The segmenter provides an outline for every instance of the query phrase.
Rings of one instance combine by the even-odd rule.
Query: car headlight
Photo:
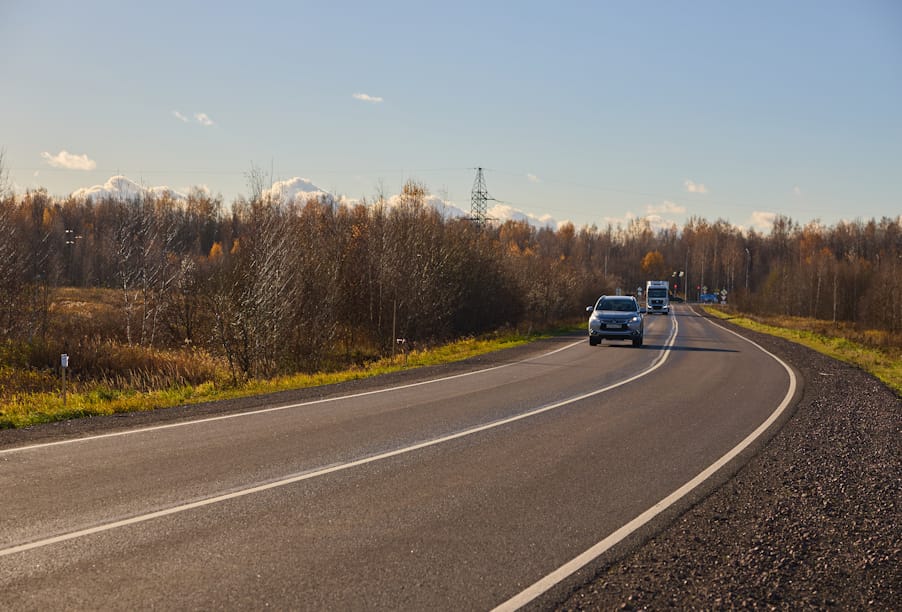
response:
[[[637,315],[634,315],[630,321],[630,322],[635,323],[637,323],[641,321],[641,317]]]

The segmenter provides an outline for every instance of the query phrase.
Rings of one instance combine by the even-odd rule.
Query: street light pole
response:
[[[748,248],[744,248],[747,256],[746,278],[745,287],[746,293],[748,293],[749,287],[749,280],[750,258],[750,252]]]
[[[688,297],[689,275],[689,266],[688,268],[689,260],[689,253],[690,249],[687,245],[686,260],[685,270],[684,289],[684,300],[687,304],[689,302]]]

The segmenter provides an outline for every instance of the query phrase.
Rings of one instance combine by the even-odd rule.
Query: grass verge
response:
[[[487,353],[524,344],[556,333],[526,334],[511,333],[484,338],[468,338],[430,349],[418,350],[373,362],[360,367],[329,373],[299,374],[264,380],[251,380],[237,386],[225,386],[210,382],[175,387],[162,391],[141,392],[118,389],[101,385],[91,390],[68,394],[65,405],[60,393],[19,393],[0,400],[0,428],[18,428],[68,419],[156,409],[312,387],[371,377],[407,369],[454,362]]]
[[[702,307],[707,313],[745,328],[783,338],[802,345],[839,360],[856,366],[868,372],[889,386],[897,395],[902,396],[902,351],[891,347],[883,348],[872,347],[845,337],[831,335],[805,328],[804,319],[793,318],[795,327],[789,328],[758,317],[754,319],[747,315],[728,312],[716,307]],[[811,327],[822,328],[822,323],[813,321]]]

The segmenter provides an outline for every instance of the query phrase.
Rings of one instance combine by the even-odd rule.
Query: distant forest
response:
[[[62,287],[101,288],[119,293],[118,317],[103,340],[157,349],[193,348],[227,361],[236,379],[311,370],[368,355],[388,355],[397,337],[423,345],[506,327],[524,328],[580,319],[599,295],[620,290],[632,294],[649,279],[670,279],[676,294],[696,300],[701,290],[726,291],[729,303],[746,312],[806,316],[891,332],[902,332],[902,235],[899,218],[838,223],[830,228],[815,221],[803,225],[779,215],[768,233],[739,230],[725,220],[690,219],[685,225],[655,231],[640,218],[625,226],[538,228],[516,221],[480,226],[465,219],[449,219],[425,203],[427,189],[415,181],[407,182],[397,206],[379,198],[351,206],[324,199],[295,203],[268,199],[258,180],[251,196],[229,204],[198,190],[181,201],[147,194],[130,200],[55,198],[40,190],[16,195],[8,191],[0,199],[0,343],[30,346],[62,342],[52,335],[54,293]],[[78,343],[99,332],[85,329]]]

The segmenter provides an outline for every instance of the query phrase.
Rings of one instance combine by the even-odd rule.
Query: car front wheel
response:
[[[644,338],[640,337],[632,340],[632,345],[635,347],[639,347],[643,345],[643,339]]]
[[[600,338],[598,338],[590,336],[589,338],[589,342],[590,346],[595,346],[599,344],[600,340]]]

